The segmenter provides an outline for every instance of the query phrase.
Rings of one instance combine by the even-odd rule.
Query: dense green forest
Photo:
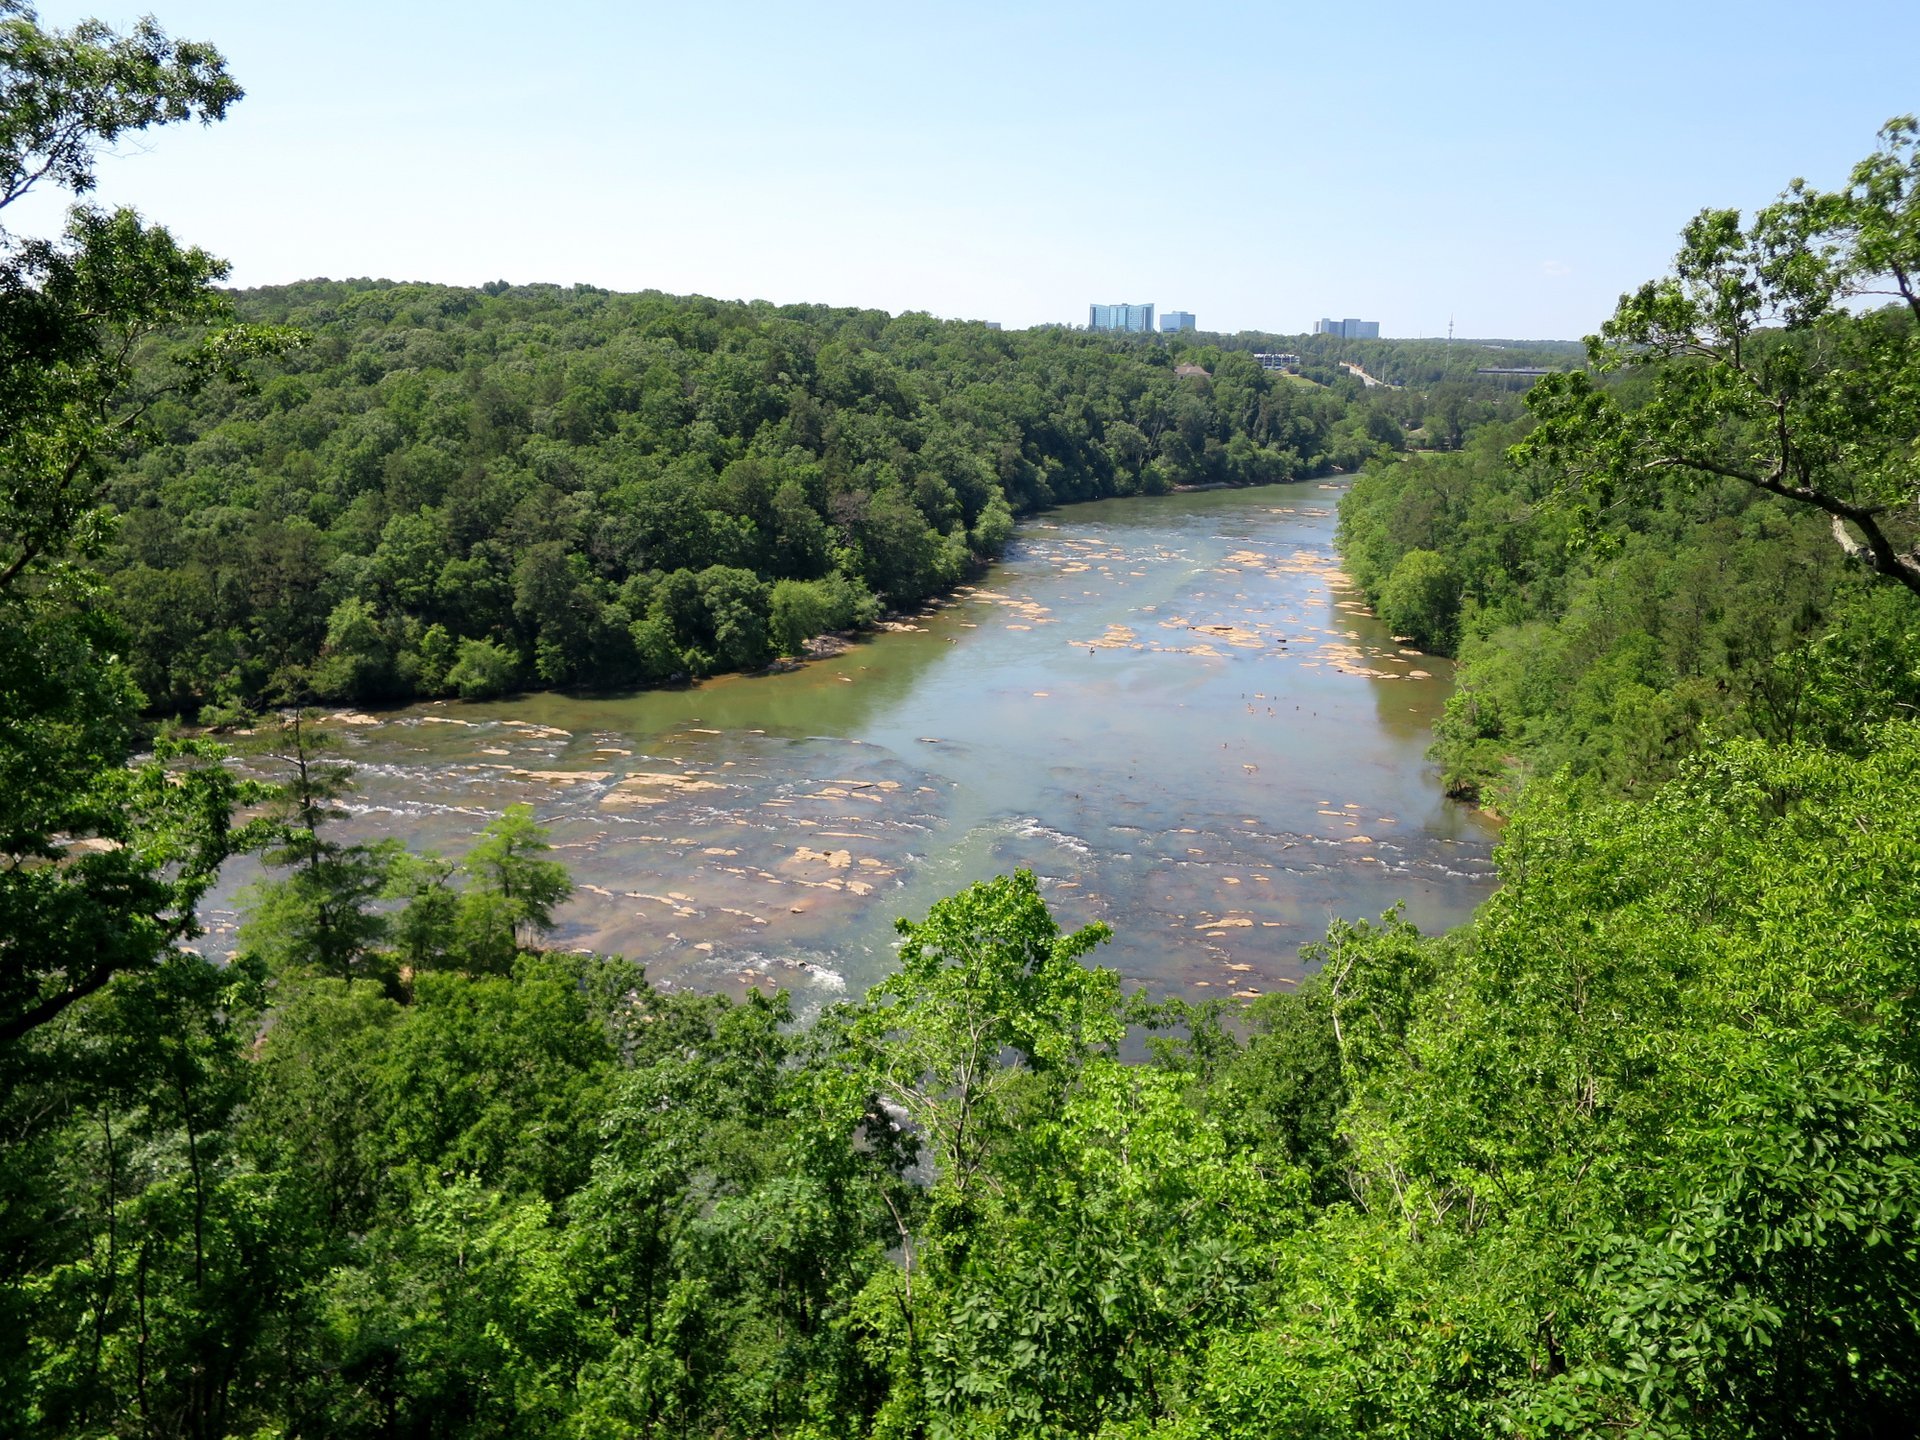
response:
[[[1072,499],[1317,476],[1406,443],[1403,422],[1351,394],[1263,371],[1245,353],[1142,344],[1057,330],[1006,333],[927,317],[502,284],[471,290],[380,282],[315,282],[234,296],[237,317],[302,338],[250,392],[218,387],[156,404],[147,417],[158,438],[106,488],[121,523],[101,562],[130,635],[134,677],[153,704],[172,711],[314,698],[365,702],[454,693],[477,697],[522,685],[615,687],[759,666],[809,640],[946,591],[1007,542],[1014,515]],[[1210,375],[1177,377],[1186,362]]]
[[[304,700],[379,702],[428,695],[488,696],[521,686],[614,688],[761,666],[821,635],[942,594],[1006,544],[1016,515],[1072,500],[1322,476],[1414,447],[1452,449],[1477,424],[1521,414],[1518,397],[1470,372],[1506,353],[1426,342],[1355,342],[1364,364],[1437,382],[1424,388],[1368,389],[1334,363],[1352,347],[1308,345],[1302,377],[1261,370],[1242,336],[1222,345],[1044,329],[1011,333],[928,317],[499,283],[480,288],[318,281],[233,295],[237,319],[280,334],[285,350],[251,385],[154,395],[140,451],[121,456],[103,496],[118,525],[99,562],[127,631],[134,678],[155,708],[190,715]],[[1564,349],[1517,354],[1565,362]]]
[[[1461,451],[1411,464],[1371,463],[1343,499],[1341,541],[1351,574],[1385,621],[1426,647],[1459,656],[1458,683],[1435,748],[1450,788],[1461,795],[1510,794],[1529,776],[1567,771],[1621,795],[1645,792],[1716,736],[1854,748],[1870,722],[1920,711],[1920,622],[1910,570],[1920,528],[1913,504],[1913,402],[1896,372],[1859,397],[1862,369],[1911,365],[1917,315],[1902,306],[1809,328],[1753,335],[1741,394],[1698,396],[1708,366],[1693,359],[1650,377],[1647,363],[1621,370],[1626,351],[1595,342],[1599,391],[1581,374],[1543,382],[1527,402],[1548,424],[1485,425]],[[1864,517],[1889,558],[1884,568],[1852,527]],[[1784,413],[1794,430],[1783,443],[1776,418]],[[1567,430],[1589,448],[1568,455]],[[1800,477],[1792,486],[1774,482],[1776,470]]]
[[[1916,724],[1920,157],[1904,122],[1837,192],[1798,188],[1751,221],[1711,210],[1692,225],[1674,275],[1626,297],[1579,370],[1536,386],[1524,417],[1496,392],[1455,451],[1396,458],[1412,426],[1358,391],[1281,379],[1208,349],[1206,383],[1171,374],[1172,346],[582,291],[323,285],[230,297],[220,263],[128,213],[77,207],[62,237],[0,245],[0,1434],[28,1436],[1344,1437],[1904,1435],[1920,1400],[1920,724]],[[1441,750],[1457,784],[1508,787],[1500,890],[1468,927],[1424,937],[1397,915],[1331,927],[1306,984],[1238,1007],[1129,995],[1098,961],[1103,927],[1062,934],[1025,873],[976,885],[903,923],[898,973],[801,1026],[783,996],[736,1001],[651,987],[641,962],[544,948],[569,882],[534,815],[509,809],[459,865],[336,838],[352,775],[298,708],[259,727],[284,783],[244,782],[218,746],[150,725],[150,711],[503,684],[645,679],[656,641],[679,672],[753,660],[809,629],[935,593],[1029,506],[1081,496],[1367,460],[1343,517],[1352,569],[1392,624],[1463,657]],[[157,29],[48,31],[16,7],[0,15],[0,210],[40,182],[85,195],[96,148],[165,121],[218,118],[239,96],[218,54]],[[197,955],[195,908],[222,861],[246,850],[268,864],[231,963]]]
[[[1342,501],[1342,535],[1350,572],[1386,621],[1425,647],[1459,656],[1457,683],[1434,750],[1450,789],[1465,796],[1509,796],[1527,777],[1566,770],[1622,794],[1642,793],[1671,777],[1678,762],[1718,735],[1854,746],[1867,720],[1913,714],[1920,701],[1920,618],[1910,597],[1850,562],[1822,520],[1723,477],[1693,489],[1622,501],[1589,518],[1552,498],[1552,478],[1509,462],[1508,449],[1520,428],[1481,429],[1464,451],[1412,464],[1370,467]]]

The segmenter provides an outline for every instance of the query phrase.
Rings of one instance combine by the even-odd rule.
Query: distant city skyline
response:
[[[1678,7],[1623,0],[1600,23],[1581,12],[1503,8],[1471,13],[1386,0],[1358,12],[1233,0],[1196,12],[1128,0],[919,9],[866,1],[797,8],[750,0],[718,8],[555,0],[532,23],[523,7],[477,0],[454,14],[443,7],[341,0],[323,10],[233,0],[40,4],[52,26],[95,14],[122,29],[149,9],[170,34],[217,44],[249,94],[221,124],[156,131],[103,163],[98,201],[129,204],[231,262],[237,286],[358,275],[476,285],[496,278],[988,318],[1010,327],[1076,323],[1092,294],[1174,296],[1213,332],[1297,333],[1316,314],[1380,315],[1387,336],[1460,335],[1571,339],[1598,328],[1621,293],[1666,270],[1684,224],[1703,207],[1765,205],[1796,176],[1837,187],[1890,116],[1920,108],[1905,47],[1911,5],[1841,0],[1814,15],[1780,0]],[[1074,192],[1080,176],[1178,174],[1181,205],[1090,205]],[[1349,55],[1366,87],[1307,107],[1294,56]],[[1065,75],[1122,71],[1144,53],[1191,83],[1141,88],[1063,83]],[[41,234],[58,224],[58,201],[42,199],[9,211],[11,229]],[[1741,105],[1735,91],[1765,76],[1767,105]]]

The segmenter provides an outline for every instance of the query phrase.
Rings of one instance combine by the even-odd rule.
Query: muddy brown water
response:
[[[786,986],[805,1009],[875,983],[894,963],[894,922],[977,879],[1029,867],[1063,926],[1104,919],[1117,933],[1096,958],[1157,993],[1244,997],[1298,981],[1301,945],[1322,936],[1331,917],[1373,917],[1400,900],[1424,929],[1463,921],[1492,888],[1490,822],[1443,799],[1425,750],[1452,681],[1449,663],[1399,646],[1344,585],[1333,549],[1337,487],[1310,484],[1080,504],[1024,523],[1004,563],[941,609],[794,670],[611,698],[542,694],[487,704],[444,702],[334,722],[360,775],[343,839],[387,838],[457,857],[506,805],[531,803],[577,882],[554,942],[639,958],[657,983],[729,991]],[[230,943],[240,888],[258,872],[236,864],[207,909],[215,949]]]

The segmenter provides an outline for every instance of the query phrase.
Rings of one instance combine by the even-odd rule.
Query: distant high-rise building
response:
[[[1314,323],[1313,333],[1349,339],[1379,339],[1379,322],[1350,318],[1340,320],[1320,319]]]
[[[1096,331],[1152,332],[1154,324],[1154,305],[1149,304],[1090,304],[1088,329]]]
[[[1163,312],[1159,322],[1159,330],[1164,333],[1169,333],[1196,330],[1195,316],[1190,312],[1181,311]]]

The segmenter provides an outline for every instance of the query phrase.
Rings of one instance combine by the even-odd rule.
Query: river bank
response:
[[[539,694],[483,704],[438,701],[384,714],[344,712],[339,723],[362,784],[346,832],[456,853],[507,803],[533,803],[580,886],[562,915],[561,943],[633,954],[662,982],[728,990],[786,984],[811,1004],[874,982],[891,965],[892,923],[975,879],[1023,866],[1036,870],[1063,925],[1102,918],[1119,933],[1100,959],[1159,993],[1248,995],[1298,980],[1300,951],[1334,916],[1374,915],[1402,898],[1423,925],[1461,920],[1488,890],[1490,826],[1443,800],[1423,754],[1450,680],[1446,662],[1405,652],[1345,589],[1332,546],[1337,487],[1295,485],[1083,504],[1024,521],[1004,562],[945,602],[784,673],[725,676],[689,687],[610,697]],[[214,899],[215,923],[230,928],[238,872]]]

